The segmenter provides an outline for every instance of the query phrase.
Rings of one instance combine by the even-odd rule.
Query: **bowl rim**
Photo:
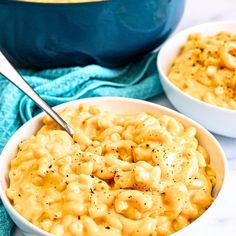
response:
[[[209,207],[204,213],[191,223],[189,225],[174,233],[171,235],[177,236],[181,236],[182,233],[186,232],[190,229],[194,227],[199,221],[202,222],[207,216],[210,212],[214,211],[215,206],[219,205],[218,203],[222,197],[224,195],[228,178],[228,165],[225,153],[219,142],[217,140],[210,132],[199,123],[184,115],[179,112],[161,105],[147,101],[137,99],[120,97],[92,97],[90,98],[85,98],[79,99],[61,104],[53,107],[57,111],[64,109],[67,107],[72,107],[78,105],[87,101],[92,103],[92,101],[96,100],[104,101],[111,100],[123,102],[130,102],[136,104],[138,103],[148,107],[161,111],[165,113],[169,113],[175,117],[182,119],[186,121],[198,129],[203,131],[205,136],[211,139],[218,149],[222,160],[224,165],[224,173],[222,181],[222,184],[217,196]],[[15,218],[18,222],[28,229],[35,233],[39,233],[44,236],[52,236],[52,234],[44,230],[30,222],[17,212],[8,199],[2,185],[1,178],[0,181],[0,198],[4,206]],[[4,162],[2,156],[4,156],[6,148],[11,145],[11,140],[20,133],[29,123],[33,123],[38,120],[42,119],[46,114],[45,112],[42,112],[29,120],[25,123],[13,134],[5,145],[0,155],[0,170]]]
[[[173,45],[176,38],[182,38],[187,36],[193,33],[202,33],[201,29],[213,26],[215,26],[219,25],[220,27],[226,25],[232,25],[236,27],[236,21],[213,21],[192,26],[184,29],[174,34],[172,34],[170,38],[165,41],[161,47],[156,60],[158,71],[160,73],[160,77],[172,88],[177,92],[180,93],[180,94],[193,102],[198,103],[203,106],[207,109],[211,109],[220,112],[227,112],[230,114],[234,114],[236,117],[236,110],[226,108],[211,104],[195,98],[184,92],[172,82],[169,79],[167,73],[165,73],[163,67],[161,66],[162,62],[165,57],[165,53],[166,47],[167,49],[169,45]],[[219,30],[219,33],[223,31],[224,30]]]

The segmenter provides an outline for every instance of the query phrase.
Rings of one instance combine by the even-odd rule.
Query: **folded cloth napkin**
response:
[[[51,107],[62,103],[81,98],[99,96],[114,96],[129,97],[141,99],[148,99],[162,92],[156,68],[156,53],[151,53],[139,61],[122,68],[114,69],[110,69],[95,65],[91,65],[84,67],[77,67],[53,69],[49,69],[40,71],[26,70],[21,70],[20,73],[24,78]],[[16,130],[25,122],[30,119],[41,110],[26,96],[17,88],[2,77],[0,77],[0,151],[0,153],[7,141]],[[0,200],[0,236],[9,236],[13,225]]]

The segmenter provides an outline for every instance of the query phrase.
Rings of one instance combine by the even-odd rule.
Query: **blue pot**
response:
[[[87,3],[61,4],[51,4],[39,3],[19,2],[7,0],[0,0],[0,49],[7,53],[13,63],[23,67],[40,68],[82,65],[96,63],[107,66],[119,66],[135,60],[159,46],[175,28],[183,13],[185,0],[113,0],[101,2]]]

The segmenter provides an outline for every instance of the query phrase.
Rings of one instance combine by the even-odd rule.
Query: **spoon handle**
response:
[[[64,129],[72,136],[73,136],[74,132],[73,128],[68,125],[48,104],[36,93],[33,89],[22,77],[15,69],[6,58],[0,50],[0,74],[1,74],[12,83],[16,86],[24,93],[30,98],[40,107],[54,120]]]

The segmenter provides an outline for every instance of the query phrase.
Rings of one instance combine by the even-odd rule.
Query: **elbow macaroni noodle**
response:
[[[19,150],[16,156],[12,161],[9,174],[10,180],[10,185],[6,193],[15,209],[24,217],[35,225],[57,236],[72,236],[76,235],[87,236],[118,236],[122,235],[143,236],[153,235],[159,236],[168,235],[186,226],[196,219],[209,207],[213,200],[211,193],[216,181],[214,172],[210,166],[208,153],[198,142],[196,135],[196,130],[193,126],[185,128],[180,122],[170,116],[164,115],[158,117],[144,112],[132,115],[126,114],[120,115],[101,110],[95,106],[83,104],[75,109],[66,109],[59,114],[77,131],[72,138],[64,131],[48,116],[43,119],[44,125],[37,134],[19,144]]]
[[[180,53],[174,62],[170,70],[168,77],[175,85],[188,94],[200,100],[218,106],[230,109],[236,109],[236,35],[228,33],[222,32],[213,36],[204,37],[199,34],[194,34],[190,35],[186,43],[182,48]]]

